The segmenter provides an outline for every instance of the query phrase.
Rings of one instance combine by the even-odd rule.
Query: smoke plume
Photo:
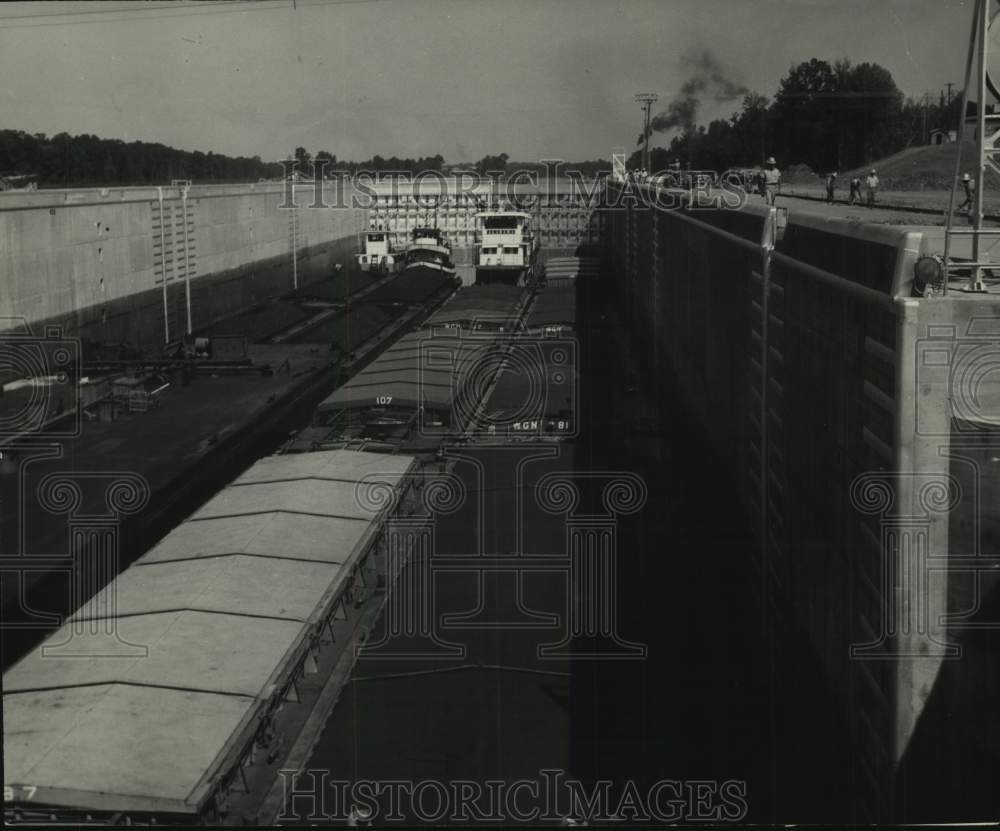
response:
[[[687,132],[694,131],[701,98],[706,95],[711,95],[717,103],[737,100],[750,92],[748,88],[729,79],[716,59],[705,47],[697,51],[689,51],[682,60],[682,65],[692,73],[682,86],[677,96],[670,102],[665,110],[655,115],[650,121],[650,133],[676,130]],[[637,144],[643,144],[646,135],[640,135]]]

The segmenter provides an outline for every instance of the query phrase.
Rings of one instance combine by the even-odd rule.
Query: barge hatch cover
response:
[[[258,462],[120,575],[103,594],[83,605],[66,624],[4,675],[4,738],[5,784],[33,790],[33,803],[83,810],[197,815],[234,766],[303,660],[320,624],[341,599],[357,564],[370,547],[393,500],[360,494],[368,481],[400,492],[413,468],[413,458],[334,451],[266,458]]]

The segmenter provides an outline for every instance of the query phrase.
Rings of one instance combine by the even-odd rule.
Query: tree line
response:
[[[174,180],[221,183],[281,179],[286,171],[281,160],[265,161],[258,157],[234,157],[208,152],[180,150],[157,143],[100,138],[91,134],[73,135],[64,132],[53,136],[7,129],[0,131],[0,176],[16,174],[27,175],[41,187],[115,186],[120,185],[161,185]],[[374,156],[363,161],[345,161],[328,151],[321,150],[312,155],[302,146],[293,152],[297,170],[310,179],[315,174],[314,161],[324,160],[324,175],[356,174],[362,171],[416,174],[429,171],[443,173],[449,169],[442,155],[408,158]],[[518,170],[531,169],[545,173],[542,164],[512,162],[506,153],[485,156],[477,162],[459,167],[485,174],[501,170],[511,174]],[[610,169],[610,162],[599,160],[564,165],[592,177],[599,170]]]
[[[328,151],[318,151],[314,156],[301,146],[295,149],[294,154],[297,169],[302,175],[312,178],[315,174],[314,162],[325,161],[321,167],[326,177],[338,173],[345,173],[354,175],[362,171],[366,171],[379,173],[393,171],[414,174],[426,171],[441,172],[445,164],[444,159],[440,154],[434,156],[415,158],[384,157],[375,154],[371,159],[360,161],[347,161],[338,159],[336,155]]]
[[[731,167],[749,167],[761,164],[766,157],[775,156],[781,168],[803,163],[816,172],[853,169],[913,145],[926,144],[931,129],[957,129],[961,104],[959,95],[948,101],[942,93],[938,100],[905,98],[888,70],[875,63],[852,64],[847,58],[832,63],[814,58],[791,68],[771,100],[755,91],[743,96],[741,108],[727,119],[717,119],[705,126],[689,127],[673,136],[668,146],[651,153],[651,168],[659,171],[676,158],[686,167],[722,170]],[[641,150],[635,151],[627,162],[631,169],[641,166]]]
[[[265,162],[259,157],[231,157],[210,152],[180,150],[160,144],[137,141],[127,143],[118,139],[104,139],[88,134],[72,136],[64,132],[51,137],[12,130],[0,130],[0,174],[28,174],[34,177],[40,186],[59,187],[156,184],[167,183],[174,179],[221,182],[255,181],[261,178],[281,177],[281,163]]]
[[[401,159],[394,156],[387,158],[377,155],[368,160],[359,162],[338,160],[335,155],[326,151],[319,151],[313,156],[303,147],[296,147],[294,155],[297,169],[307,176],[312,177],[316,169],[313,162],[325,160],[323,168],[325,175],[337,172],[356,174],[361,171],[378,173],[387,172],[401,172],[413,175],[429,171],[442,173],[462,171],[470,173],[474,172],[483,176],[500,173],[509,176],[528,171],[543,178],[555,168],[560,173],[570,170],[578,171],[586,178],[596,177],[599,173],[612,170],[610,160],[590,160],[575,162],[562,162],[556,167],[554,163],[513,161],[507,153],[487,155],[473,163],[448,165],[441,155],[427,157]]]

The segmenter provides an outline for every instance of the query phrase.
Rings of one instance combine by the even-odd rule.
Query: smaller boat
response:
[[[367,231],[365,235],[364,250],[358,257],[358,263],[362,272],[377,272],[386,273],[396,270],[396,260],[393,253],[388,232],[381,229]]]
[[[409,270],[417,268],[426,268],[454,275],[456,270],[451,258],[451,248],[443,234],[439,229],[430,227],[417,227],[412,230],[412,242],[405,253],[403,270]]]

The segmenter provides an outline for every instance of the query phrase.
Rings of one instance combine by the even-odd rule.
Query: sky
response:
[[[516,160],[609,158],[614,148],[632,150],[642,128],[637,92],[656,92],[663,107],[690,76],[690,53],[708,51],[733,82],[771,97],[791,66],[807,59],[874,61],[888,68],[904,94],[916,97],[962,82],[973,0],[294,0],[206,3],[130,2],[0,3],[0,128],[158,142],[183,149],[276,159],[286,157],[296,146],[329,151],[341,159],[442,154],[450,162],[464,162],[503,152]],[[699,109],[698,122],[731,115],[740,103],[708,100]],[[652,145],[668,144],[671,134],[655,134]]]

